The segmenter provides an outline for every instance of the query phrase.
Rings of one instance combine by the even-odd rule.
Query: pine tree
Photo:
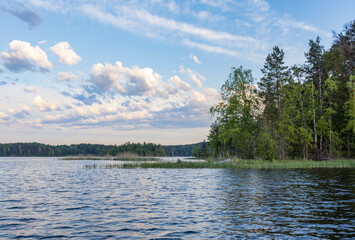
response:
[[[283,96],[282,89],[283,85],[288,81],[289,75],[288,67],[284,65],[284,51],[277,46],[273,46],[273,52],[266,57],[266,61],[262,70],[263,76],[259,84],[260,92],[260,96],[263,100],[265,108],[264,114],[267,120],[273,122],[277,121],[278,123],[280,139],[281,140],[280,147],[280,156],[283,160],[285,157],[285,143],[282,131],[281,121],[282,111],[281,101]],[[271,115],[275,108],[275,104],[277,109],[276,120],[275,116]]]
[[[313,83],[314,87],[314,93],[313,97],[315,102],[315,98],[318,94],[318,104],[314,104],[314,110],[313,108],[314,116],[313,120],[314,124],[315,141],[316,153],[317,157],[320,157],[320,155],[323,155],[323,129],[319,128],[323,124],[317,124],[317,120],[318,121],[323,114],[323,90],[322,86],[324,79],[326,76],[323,57],[324,51],[324,47],[320,43],[320,39],[318,35],[315,41],[311,40],[309,42],[309,52],[305,53],[306,61],[304,68],[307,75],[308,80]],[[317,130],[317,125],[319,129],[319,143],[318,141]],[[319,112],[315,109],[319,109]]]

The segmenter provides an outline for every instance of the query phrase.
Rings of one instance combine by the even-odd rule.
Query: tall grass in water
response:
[[[236,160],[226,163],[220,163],[211,161],[201,162],[184,162],[180,161],[176,162],[152,162],[134,163],[116,164],[94,165],[87,165],[84,167],[88,169],[99,168],[105,168],[109,169],[114,168],[196,168],[206,168],[221,169],[219,168],[228,169],[290,169],[317,168],[355,168],[355,159],[351,160],[341,160],[319,161],[293,160],[277,160],[272,162],[261,160]]]
[[[339,159],[335,160],[322,161],[304,160],[275,160],[271,162],[263,160],[236,160],[235,162],[238,168],[255,169],[295,169],[300,168],[298,169],[313,168],[355,168],[355,159],[346,160],[344,159]]]

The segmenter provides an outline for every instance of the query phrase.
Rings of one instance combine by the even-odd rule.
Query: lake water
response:
[[[33,239],[55,238],[96,239],[232,239],[240,238],[257,239],[355,239],[355,169],[269,170],[194,169],[85,169],[84,165],[98,163],[94,161],[65,161],[54,158],[0,158],[0,239],[22,238]]]

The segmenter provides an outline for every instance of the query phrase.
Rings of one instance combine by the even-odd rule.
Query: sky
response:
[[[0,0],[0,142],[38,142],[52,144],[96,143],[103,144],[122,144],[126,142],[150,142],[164,144],[188,144],[202,141],[207,138],[212,119],[209,113],[210,107],[218,102],[220,88],[228,77],[232,67],[242,66],[252,70],[256,84],[261,76],[261,69],[268,54],[276,44],[285,51],[285,65],[302,64],[309,40],[320,36],[322,45],[328,50],[333,40],[332,31],[341,32],[346,23],[354,20],[355,1],[351,0],[213,0],[193,0],[189,1],[167,0],[140,1],[136,0],[117,1],[113,0]]]

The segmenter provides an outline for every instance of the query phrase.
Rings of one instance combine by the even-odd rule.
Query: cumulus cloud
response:
[[[14,117],[17,118],[21,119],[25,118],[26,115],[30,115],[30,108],[26,105],[21,104],[19,103],[18,105],[20,109],[18,112],[14,112]]]
[[[190,57],[195,63],[200,64],[201,64],[201,63],[197,57],[198,56],[196,56],[192,54],[190,54]]]
[[[139,68],[138,66],[128,67],[124,67],[121,62],[117,61],[115,65],[107,64],[104,65],[100,63],[94,65],[91,70],[90,77],[91,75],[91,80],[95,87],[99,92],[107,92],[118,91],[119,93],[131,95],[144,95],[153,92],[157,86],[158,82],[163,78],[159,74],[155,73],[152,68]]]
[[[172,82],[177,88],[185,91],[189,91],[191,88],[191,86],[187,83],[180,79],[178,76],[175,75],[173,76],[169,79],[169,82]]]
[[[9,120],[9,118],[8,114],[4,113],[5,112],[0,112],[0,123],[6,123],[7,120]]]
[[[6,113],[0,112],[0,118],[3,119],[8,117],[8,115]]]
[[[25,87],[23,90],[28,93],[32,93],[37,91],[37,89],[33,87]]]
[[[45,71],[49,68],[53,68],[53,64],[49,61],[46,53],[38,46],[33,47],[30,43],[24,41],[14,40],[9,44],[10,49],[2,53],[1,57],[4,63],[4,66],[9,70],[13,72],[21,72],[26,70],[33,71],[37,71],[39,67],[39,71]]]
[[[186,70],[181,64],[180,69],[180,73],[183,74],[187,74],[189,80],[194,83],[194,84],[200,88],[203,88],[203,85],[201,81],[203,81],[206,79],[202,75],[188,68]]]
[[[86,105],[91,105],[95,103],[100,103],[100,100],[99,100],[97,95],[95,94],[82,93],[80,94],[74,94],[72,97],[77,100],[81,102]]]
[[[60,109],[56,105],[45,100],[40,96],[38,95],[33,99],[32,104],[35,106],[42,112],[48,112]]]
[[[59,61],[61,64],[72,65],[77,64],[80,60],[81,62],[81,57],[77,55],[71,47],[68,42],[61,42],[50,48],[53,52],[54,53],[59,56]]]
[[[211,94],[204,88],[196,90],[192,88],[193,83],[190,83],[188,73],[195,74],[198,79],[200,74],[185,68],[182,77],[179,72],[175,75],[170,76],[165,79],[151,68],[144,68],[136,66],[125,66],[119,62],[110,64],[101,64],[94,65],[88,83],[97,92],[91,92],[82,86],[66,89],[61,92],[36,86],[21,85],[16,87],[17,94],[13,91],[8,97],[12,98],[21,93],[21,105],[15,106],[12,112],[2,109],[0,111],[9,114],[11,122],[29,127],[56,128],[64,128],[68,129],[79,128],[109,128],[114,130],[119,129],[146,129],[158,127],[167,128],[175,128],[197,126],[209,126],[209,119],[207,113],[210,106]],[[100,92],[96,80],[101,78],[105,79]],[[116,83],[120,83],[125,92],[121,93],[118,89],[113,87]],[[6,85],[3,89],[7,93],[8,89],[16,89]],[[106,90],[109,94],[98,94]],[[107,84],[113,88],[104,88]],[[24,91],[30,93],[25,95]]]
[[[31,29],[32,29],[42,23],[43,21],[39,16],[39,15],[32,10],[26,7],[25,6],[23,10],[14,10],[10,9],[2,8],[2,10],[14,16],[20,20],[28,24],[28,28]]]
[[[59,72],[58,75],[60,80],[63,81],[78,80],[80,79],[74,74],[70,72]]]

